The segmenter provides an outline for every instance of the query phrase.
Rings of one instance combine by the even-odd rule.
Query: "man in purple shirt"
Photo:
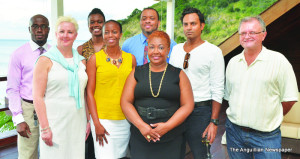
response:
[[[48,19],[44,16],[39,14],[34,16],[30,19],[28,28],[31,35],[31,40],[16,50],[12,53],[10,58],[9,67],[7,78],[7,87],[6,91],[9,102],[9,108],[13,115],[13,120],[14,124],[17,128],[18,136],[18,149],[19,159],[38,159],[38,152],[39,130],[38,121],[35,112],[32,99],[32,85],[33,71],[37,58],[43,53],[47,51],[51,47],[47,43],[48,34],[50,29]]]

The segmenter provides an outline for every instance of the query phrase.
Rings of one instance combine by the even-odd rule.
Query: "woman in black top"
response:
[[[192,111],[194,106],[193,97],[191,86],[187,76],[181,69],[174,67],[166,62],[167,57],[170,49],[170,38],[164,31],[155,31],[149,36],[148,43],[148,56],[150,60],[150,63],[135,68],[128,77],[124,87],[121,99],[121,107],[127,119],[132,123],[131,130],[130,144],[131,158],[134,159],[179,159],[182,147],[184,127],[183,122]]]

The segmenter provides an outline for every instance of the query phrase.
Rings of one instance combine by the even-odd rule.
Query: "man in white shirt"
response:
[[[265,23],[258,15],[257,17],[247,17],[242,20],[239,27],[240,43],[244,50],[242,53],[234,57],[230,60],[226,70],[226,86],[224,99],[228,100],[229,106],[226,112],[228,117],[226,124],[226,134],[228,154],[230,158],[264,158],[281,159],[281,138],[280,125],[285,114],[287,114],[293,105],[298,99],[298,89],[294,72],[292,66],[282,54],[265,48],[262,44],[267,34]]]
[[[183,26],[183,30],[187,40],[185,43],[178,44],[173,48],[170,60],[170,64],[180,68],[187,74],[192,86],[195,104],[195,107],[193,111],[186,121],[187,130],[186,131],[185,136],[195,159],[207,158],[207,148],[202,142],[202,138],[207,137],[211,144],[213,143],[216,135],[217,134],[218,118],[224,93],[224,59],[221,50],[216,46],[208,42],[201,39],[201,35],[205,25],[204,16],[197,8],[187,8],[183,11],[181,19]]]

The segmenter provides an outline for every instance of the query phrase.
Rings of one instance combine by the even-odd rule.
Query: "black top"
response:
[[[136,67],[134,77],[137,82],[134,93],[135,100],[134,103],[135,108],[138,110],[137,107],[142,107],[144,108],[153,107],[157,109],[168,109],[172,108],[179,109],[180,105],[180,93],[179,80],[180,82],[179,76],[181,69],[175,67],[169,64],[168,65],[161,87],[160,93],[158,97],[153,97],[150,90],[149,75],[149,64],[144,65]],[[184,130],[183,123],[161,137],[160,142],[165,142],[169,141],[173,139],[178,135],[182,134]],[[155,96],[157,94],[158,90],[162,76],[164,71],[160,72],[151,72],[152,89]],[[171,116],[161,118],[153,119],[148,119],[147,117],[140,115],[144,122],[151,124],[168,121],[173,114],[169,115]],[[131,131],[134,136],[143,141],[147,142],[138,129],[132,124]]]

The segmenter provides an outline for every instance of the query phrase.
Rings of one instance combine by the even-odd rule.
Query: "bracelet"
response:
[[[50,132],[51,129],[50,128],[46,130],[41,132],[42,134],[46,134],[46,133]]]
[[[41,129],[41,132],[46,132],[46,130],[50,129],[49,125],[48,127]]]

